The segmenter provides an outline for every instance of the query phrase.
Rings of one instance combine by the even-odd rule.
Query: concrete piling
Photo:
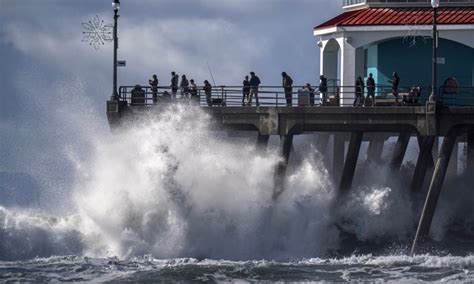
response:
[[[443,141],[442,147],[437,160],[427,196],[424,205],[411,251],[411,255],[415,252],[418,239],[424,239],[428,235],[439,197],[452,153],[456,140],[456,135],[446,135]]]
[[[412,181],[410,188],[413,191],[421,191],[426,174],[429,165],[429,161],[432,161],[432,150],[434,142],[436,137],[434,136],[424,136],[419,139],[420,151],[417,161]]]
[[[372,162],[380,162],[381,160],[385,139],[381,136],[376,136],[370,140],[369,145],[367,151],[367,161]]]
[[[273,199],[276,200],[281,194],[285,190],[284,186],[286,174],[287,167],[288,163],[293,142],[293,134],[284,135],[280,136],[280,153],[283,159],[281,162],[279,162],[276,168],[274,180],[275,182],[274,186]]]
[[[339,188],[340,192],[347,192],[351,188],[354,175],[360,150],[361,142],[362,142],[363,132],[358,131],[356,132],[352,132],[351,136],[348,150],[345,161],[340,184]]]
[[[332,168],[332,174],[335,181],[339,180],[341,176],[342,172],[342,166],[344,163],[345,145],[344,138],[342,134],[333,134],[333,147]]]
[[[466,171],[467,175],[474,174],[474,132],[471,132],[467,134],[467,158]]]
[[[392,172],[395,172],[400,170],[402,163],[406,153],[410,138],[410,134],[405,132],[401,132],[403,133],[400,133],[395,146],[393,154],[391,159],[390,166]]]
[[[262,135],[259,133],[258,132],[257,141],[258,142],[256,142],[258,150],[263,151],[265,151],[267,148],[268,143],[270,136],[271,135]]]
[[[458,146],[457,139],[454,144],[450,160],[447,170],[447,175],[450,176],[457,176],[458,160],[459,151],[458,150]]]

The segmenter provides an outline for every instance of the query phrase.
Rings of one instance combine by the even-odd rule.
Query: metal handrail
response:
[[[327,88],[326,97],[326,101],[323,101],[323,95],[318,86],[311,87],[314,91],[314,100],[309,92],[305,93],[303,91],[304,86],[293,86],[291,94],[291,106],[295,107],[302,106],[361,106],[420,105],[425,104],[431,93],[431,86],[421,87],[421,92],[416,96],[410,95],[410,89],[413,87],[404,86],[398,87],[398,100],[393,96],[392,86],[382,85],[376,85],[374,92],[374,99],[368,98],[368,90],[365,85],[362,95],[358,101],[355,100],[356,86],[336,86]],[[197,87],[196,94],[193,97],[189,91],[189,86],[187,89],[178,87],[175,95],[172,88],[167,86],[160,86],[156,88],[156,97],[154,97],[154,93],[151,86],[140,86],[142,91],[139,95],[134,97],[132,92],[135,86],[121,86],[119,89],[119,99],[126,102],[131,105],[142,106],[150,106],[163,103],[182,102],[203,106],[225,106],[229,107],[242,106],[243,92],[243,86],[213,86],[211,96],[207,98],[202,86]],[[280,86],[260,86],[258,92],[259,106],[287,107],[287,102],[284,89]],[[456,105],[461,106],[474,105],[474,89],[471,87],[462,87],[458,89],[460,96],[447,95],[441,87],[438,91],[440,103],[446,105]],[[252,106],[256,105],[255,97],[252,101]]]

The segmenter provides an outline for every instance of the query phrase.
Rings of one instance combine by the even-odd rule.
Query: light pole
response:
[[[432,38],[433,42],[432,51],[432,92],[430,96],[430,101],[437,103],[438,100],[437,95],[437,49],[438,45],[437,24],[437,12],[439,5],[439,0],[431,0],[431,5],[433,9],[433,21]]]
[[[117,27],[118,18],[119,18],[118,12],[120,8],[120,1],[118,0],[113,0],[112,5],[112,7],[114,11],[114,17],[113,38],[114,45],[113,64],[113,94],[112,92],[111,100],[118,100],[117,83],[117,52],[118,46]]]

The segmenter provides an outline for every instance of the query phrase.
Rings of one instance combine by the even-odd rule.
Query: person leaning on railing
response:
[[[206,101],[208,106],[212,106],[212,86],[207,79],[206,81],[205,79],[204,83],[203,90],[205,93],[206,97]]]
[[[282,86],[284,89],[287,107],[291,107],[292,105],[292,87],[293,81],[291,77],[285,72],[282,72]]]

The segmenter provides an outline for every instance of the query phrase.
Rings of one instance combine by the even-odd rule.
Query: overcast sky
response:
[[[26,172],[35,176],[45,176],[50,180],[65,176],[73,165],[67,163],[71,158],[71,148],[79,147],[88,141],[83,137],[92,131],[108,131],[105,115],[105,101],[112,93],[112,44],[106,44],[96,51],[86,43],[81,42],[83,29],[81,23],[91,20],[97,15],[107,23],[112,23],[111,0],[0,0],[0,172]],[[285,70],[293,77],[295,84],[316,83],[319,72],[319,50],[312,32],[312,27],[342,12],[342,0],[122,0],[119,23],[119,59],[127,60],[127,68],[119,68],[119,85],[145,84],[152,74],[157,73],[161,84],[168,85],[170,71],[186,74],[201,84],[204,79],[210,79],[207,62],[211,67],[217,84],[238,85],[249,71],[255,71],[265,85],[280,84],[280,73]]]

